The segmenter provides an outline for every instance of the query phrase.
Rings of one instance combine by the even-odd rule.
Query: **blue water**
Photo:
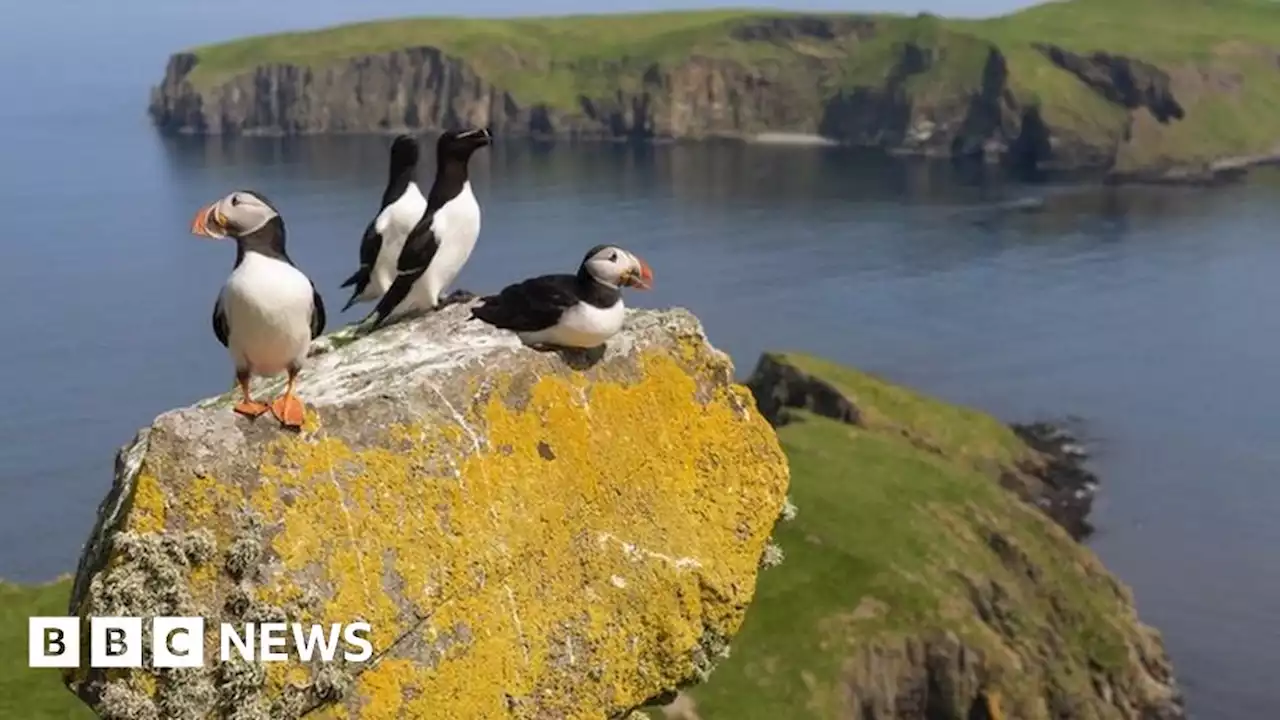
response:
[[[1280,381],[1280,241],[1280,177],[1264,175],[1247,185],[1217,190],[1125,189],[1010,184],[990,176],[830,149],[712,145],[644,149],[503,143],[476,157],[474,182],[485,211],[483,236],[460,285],[482,291],[533,273],[571,270],[585,248],[606,240],[634,249],[654,266],[658,286],[637,304],[689,306],[745,373],[765,348],[799,348],[851,363],[1010,419],[1080,416],[1097,448],[1096,468],[1103,479],[1094,548],[1136,592],[1142,617],[1163,630],[1196,718],[1249,719],[1272,716],[1280,694],[1268,671],[1280,656],[1274,612],[1280,606],[1279,445],[1275,441],[1275,389]],[[202,6],[145,2],[129,8],[69,2],[23,6],[21,22],[0,29],[0,348],[0,577],[35,581],[70,570],[110,479],[113,450],[161,411],[228,388],[228,361],[208,328],[210,305],[233,259],[230,246],[192,238],[185,230],[196,207],[240,186],[263,190],[284,210],[293,257],[316,281],[335,310],[346,299],[336,286],[353,269],[358,238],[381,194],[385,138],[217,142],[160,140],[144,119],[146,94],[170,50],[220,37],[354,17],[361,9],[238,1]],[[999,211],[998,204],[1019,197],[1044,197],[1042,212]]]

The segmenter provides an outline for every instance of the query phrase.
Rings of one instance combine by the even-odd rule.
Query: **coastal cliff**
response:
[[[85,549],[72,590],[71,611],[81,616],[201,615],[206,619],[205,657],[217,658],[219,622],[369,623],[373,655],[362,662],[311,661],[207,663],[199,668],[70,671],[67,684],[103,718],[125,720],[211,717],[286,720],[324,709],[326,717],[595,718],[615,717],[711,672],[741,624],[784,502],[789,470],[774,433],[734,378],[730,359],[709,345],[697,320],[684,311],[634,312],[602,357],[527,350],[510,334],[467,319],[467,306],[458,306],[357,339],[342,334],[320,339],[298,389],[310,408],[301,433],[287,433],[268,417],[253,421],[235,415],[226,396],[163,414],[119,454],[116,475]],[[279,390],[278,381],[254,389],[267,396]]]
[[[150,115],[163,132],[211,135],[431,131],[458,124],[488,126],[499,135],[647,141],[711,138],[752,138],[766,134],[795,133],[905,154],[981,158],[1027,168],[1100,169],[1117,178],[1207,180],[1269,158],[1280,146],[1280,134],[1269,130],[1271,101],[1280,94],[1279,47],[1266,28],[1280,28],[1280,12],[1247,0],[1174,0],[1156,7],[1151,0],[1070,0],[987,21],[953,21],[926,15],[915,17],[716,12],[517,20],[405,20],[249,39],[175,54],[151,97]],[[1151,11],[1172,17],[1153,38],[1122,27]]]
[[[1010,487],[1003,478],[1011,472],[1039,476],[1057,461],[1024,442],[1017,431],[982,413],[941,402],[861,372],[799,353],[764,355],[748,383],[762,411],[775,422],[792,467],[790,494],[799,512],[775,534],[787,561],[760,577],[756,597],[729,657],[708,681],[647,716],[672,720],[706,720],[723,717],[888,720],[1172,720],[1184,717],[1181,696],[1159,634],[1140,623],[1129,592],[1092,555],[1028,499],[1054,486]]]

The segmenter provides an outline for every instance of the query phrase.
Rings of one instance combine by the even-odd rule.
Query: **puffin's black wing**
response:
[[[322,298],[316,289],[314,283],[311,283],[313,291],[313,307],[310,322],[311,338],[314,339],[323,333],[326,323],[326,313]]]
[[[397,262],[397,275],[391,286],[379,301],[371,316],[375,318],[373,329],[379,327],[396,307],[409,293],[413,285],[427,269],[439,248],[440,243],[432,229],[434,213],[426,213],[407,236]]]
[[[496,295],[485,297],[480,305],[472,310],[472,316],[497,327],[518,332],[526,332],[544,329],[557,323],[564,311],[580,301],[577,291],[578,278],[574,275],[558,274],[533,278],[506,287]]]
[[[212,317],[212,325],[215,335],[219,341],[224,347],[228,347],[229,327],[226,315],[223,308],[221,294],[220,294],[214,306]]]
[[[382,236],[375,231],[376,217],[368,225],[362,238],[359,254],[359,268],[339,287],[355,286],[350,298],[343,308],[343,312],[350,308],[367,286],[382,245]]]

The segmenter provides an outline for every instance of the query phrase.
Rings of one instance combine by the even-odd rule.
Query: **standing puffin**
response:
[[[215,303],[212,319],[214,333],[231,355],[242,396],[234,411],[255,418],[270,409],[284,426],[298,429],[304,421],[304,406],[294,393],[296,378],[306,358],[311,341],[323,331],[326,322],[323,302],[310,279],[293,265],[285,250],[285,226],[279,213],[263,195],[252,191],[236,191],[196,212],[191,228],[193,234],[215,239],[233,237],[237,244],[236,262]],[[270,406],[253,400],[248,389],[251,377],[276,375],[284,370],[289,374],[286,389]]]
[[[382,296],[390,286],[396,274],[396,264],[405,239],[421,218],[427,207],[427,201],[421,192],[415,178],[419,155],[419,144],[412,136],[400,135],[395,138],[390,148],[389,178],[383,194],[379,210],[364,232],[359,251],[359,268],[340,287],[354,286],[351,297],[343,308],[344,312],[355,304],[375,300]]]
[[[482,304],[472,310],[473,317],[500,328],[515,331],[525,344],[580,348],[594,348],[600,346],[621,329],[625,316],[621,288],[625,286],[646,289],[651,287],[653,279],[652,271],[642,259],[623,249],[612,245],[598,245],[587,252],[575,275],[565,274],[544,275],[507,286],[499,294],[483,298]]]
[[[376,329],[388,321],[414,312],[434,309],[439,306],[441,293],[454,280],[472,252],[480,230],[480,208],[469,183],[468,164],[473,152],[491,143],[491,133],[486,129],[447,131],[437,141],[436,176],[428,196],[426,210],[405,241],[397,262],[397,276],[366,321],[373,319],[372,329]]]

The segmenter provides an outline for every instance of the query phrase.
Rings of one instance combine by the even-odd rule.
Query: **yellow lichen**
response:
[[[694,347],[672,357],[659,351],[644,354],[636,382],[589,381],[579,374],[540,377],[527,391],[528,403],[512,408],[503,379],[491,377],[488,400],[464,412],[454,425],[432,422],[388,428],[378,446],[354,448],[310,414],[302,435],[282,437],[265,450],[256,485],[249,494],[201,475],[188,479],[172,509],[186,527],[214,527],[221,547],[233,522],[249,509],[270,524],[270,570],[255,588],[257,599],[282,607],[302,594],[299,578],[306,577],[323,600],[312,621],[327,623],[370,622],[374,650],[383,651],[402,638],[414,657],[392,653],[359,675],[354,703],[363,719],[436,717],[444,706],[457,718],[509,715],[508,696],[559,718],[593,717],[593,707],[625,707],[694,674],[693,653],[706,633],[731,637],[753,592],[757,564],[786,490],[786,464],[771,428],[750,408],[744,389],[717,385],[705,376],[725,370]],[[163,496],[150,476],[139,485],[132,521],[163,527]],[[268,684],[273,690],[303,674],[292,662],[271,667]],[[209,577],[192,576],[191,592],[206,599],[214,594]],[[423,645],[430,648],[435,668],[423,659]]]
[[[164,528],[166,520],[166,511],[165,498],[156,477],[150,473],[142,472],[137,475],[134,481],[132,505],[128,518],[128,529],[136,533],[157,532]]]

